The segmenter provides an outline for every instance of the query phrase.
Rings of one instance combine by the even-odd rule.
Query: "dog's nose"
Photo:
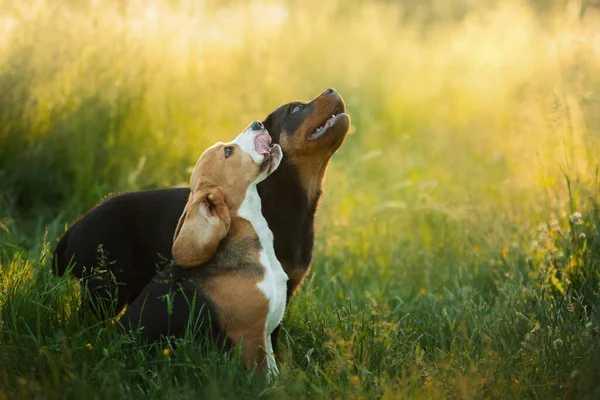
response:
[[[336,94],[337,93],[335,89],[333,88],[329,88],[327,89],[323,92],[323,96],[324,95]]]
[[[254,121],[251,125],[251,129],[254,130],[260,130],[264,129],[264,125],[259,121]]]

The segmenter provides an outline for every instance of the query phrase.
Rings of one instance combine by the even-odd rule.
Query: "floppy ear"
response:
[[[229,211],[225,202],[225,192],[220,186],[202,190],[198,194],[190,193],[187,203],[178,223],[174,236],[172,251],[173,260],[181,266],[186,268],[198,266],[209,260],[214,254],[220,242],[227,234],[231,221]]]

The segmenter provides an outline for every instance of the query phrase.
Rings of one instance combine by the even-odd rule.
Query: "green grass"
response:
[[[600,397],[600,60],[598,43],[600,12],[588,2],[356,1],[205,2],[194,5],[157,1],[153,7],[110,1],[91,3],[46,0],[27,7],[16,1],[0,1],[0,398],[247,398],[557,398],[590,399]],[[80,291],[74,279],[51,276],[51,252],[65,226],[111,192],[184,185],[197,158],[214,141],[231,139],[246,125],[292,99],[310,99],[331,85],[345,97],[355,131],[331,161],[318,221],[312,272],[288,309],[280,340],[280,378],[269,387],[258,377],[241,370],[238,354],[186,339],[149,348],[116,334],[112,322],[79,317]]]

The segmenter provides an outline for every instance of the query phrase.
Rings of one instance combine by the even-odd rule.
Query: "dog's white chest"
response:
[[[279,324],[283,318],[285,311],[286,303],[287,283],[288,277],[283,270],[279,262],[276,259],[275,262],[270,262],[270,268],[267,269],[263,280],[257,285],[266,296],[269,302],[269,309],[266,321],[266,334],[270,335]],[[266,254],[267,252],[263,250],[261,253],[261,262],[265,263],[266,260],[271,258]]]
[[[281,321],[284,315],[286,303],[287,287],[287,283],[288,277],[275,255],[273,241],[273,235],[261,211],[261,202],[255,185],[251,185],[246,192],[246,196],[237,214],[246,219],[251,223],[259,238],[262,249],[260,255],[260,262],[265,268],[265,272],[264,279],[256,285],[263,292],[269,303],[269,308],[266,320],[266,335],[269,336]]]

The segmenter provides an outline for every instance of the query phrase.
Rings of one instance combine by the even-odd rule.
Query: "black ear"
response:
[[[273,143],[279,144],[281,135],[284,129],[288,122],[288,113],[291,102],[279,107],[267,116],[264,121],[261,121],[273,139]]]
[[[267,117],[262,123],[267,131],[271,134],[273,123],[273,118],[274,120],[273,114],[275,113],[272,113],[267,116]]]

